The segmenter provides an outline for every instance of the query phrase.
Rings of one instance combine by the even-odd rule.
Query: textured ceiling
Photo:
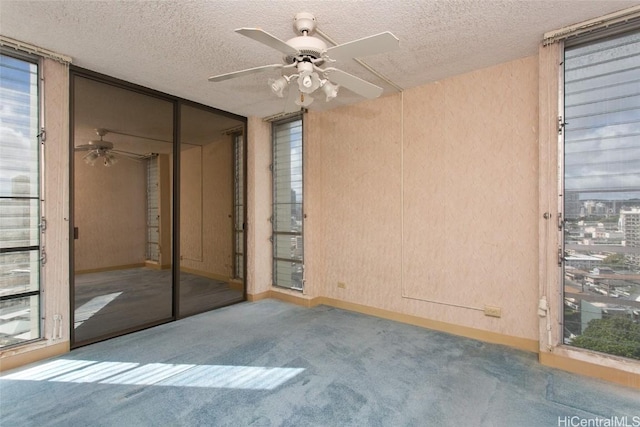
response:
[[[544,32],[636,5],[639,1],[597,0],[376,0],[308,1],[268,0],[186,1],[20,1],[0,0],[0,34],[71,56],[75,65],[245,116],[265,117],[283,111],[283,100],[275,97],[266,84],[267,79],[279,75],[276,70],[217,83],[207,82],[209,76],[282,61],[280,53],[233,32],[238,27],[259,27],[284,40],[295,37],[291,19],[297,12],[310,12],[316,16],[319,30],[341,43],[389,30],[400,39],[400,50],[363,58],[368,64],[402,88],[409,88],[488,66],[535,54]],[[351,59],[334,65],[382,87],[386,94],[397,91]],[[329,104],[318,98],[310,109],[324,109],[360,101],[358,96],[344,90]]]

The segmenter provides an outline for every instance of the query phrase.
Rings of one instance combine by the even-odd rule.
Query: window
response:
[[[1,53],[0,58],[0,142],[0,348],[40,338],[40,267],[41,259],[40,240],[40,169],[38,64],[34,60],[26,57],[16,57]]]
[[[640,33],[636,32],[565,47],[564,68],[564,239],[564,314],[563,318],[564,342],[569,345],[640,360],[640,143]]]
[[[160,262],[159,234],[160,228],[160,218],[159,214],[160,210],[159,203],[159,181],[158,176],[159,172],[158,163],[158,158],[157,154],[153,154],[150,158],[146,159],[146,180],[147,188],[146,192],[147,212],[147,219],[146,226],[147,230],[146,249],[146,259],[156,263]]]
[[[303,252],[303,205],[302,122],[301,118],[290,121],[280,122],[273,124],[273,161],[272,165],[273,183],[272,237],[273,247],[273,285],[281,287],[299,290],[303,290],[303,271],[304,265]]]

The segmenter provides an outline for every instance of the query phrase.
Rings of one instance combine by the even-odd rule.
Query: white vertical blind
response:
[[[566,50],[565,55],[565,166],[565,190],[569,192],[603,191],[607,192],[640,191],[640,147],[637,143],[640,132],[640,32]]]

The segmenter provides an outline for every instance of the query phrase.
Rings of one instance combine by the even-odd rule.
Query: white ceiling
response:
[[[265,117],[283,111],[283,101],[272,94],[266,83],[267,79],[279,75],[277,70],[217,83],[207,82],[209,76],[281,61],[281,53],[233,32],[238,27],[259,27],[284,40],[295,37],[292,20],[297,12],[310,12],[316,16],[319,29],[340,43],[389,30],[400,39],[400,51],[361,58],[400,87],[407,89],[462,73],[535,54],[544,33],[559,28],[639,4],[638,1],[610,0],[359,0],[274,0],[52,1],[0,0],[0,34],[71,56],[75,65],[245,116]],[[386,94],[397,91],[352,60],[335,66],[383,87]],[[324,109],[359,101],[363,99],[344,90],[328,104],[322,99],[315,100],[310,109]]]

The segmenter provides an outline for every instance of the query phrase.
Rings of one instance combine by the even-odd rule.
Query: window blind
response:
[[[303,244],[303,172],[302,119],[297,119],[290,121],[273,123],[273,203],[272,222],[273,232],[272,236],[273,246],[273,279],[274,285],[287,288],[301,290],[303,286],[304,249]]]
[[[620,192],[640,190],[640,148],[636,142],[640,132],[640,31],[627,35],[565,49],[565,56],[565,186],[565,192]]]

